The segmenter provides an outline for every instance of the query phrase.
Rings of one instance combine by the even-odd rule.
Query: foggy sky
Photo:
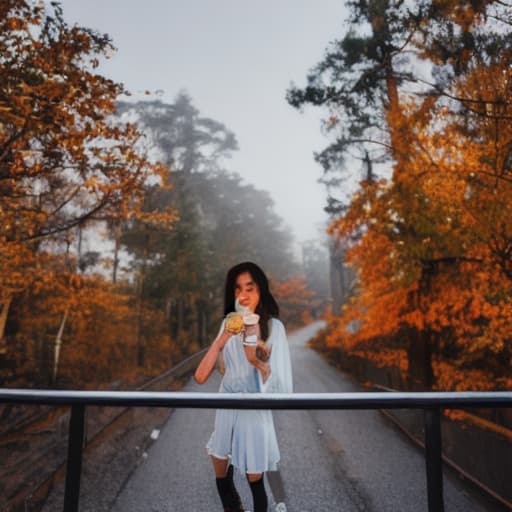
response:
[[[302,114],[289,106],[285,100],[286,91],[292,82],[303,86],[308,70],[321,59],[329,42],[341,38],[344,28],[344,9],[341,0],[62,0],[64,15],[69,24],[77,23],[110,35],[118,51],[99,68],[102,74],[125,85],[130,92],[159,91],[159,99],[171,103],[178,92],[186,90],[201,115],[221,122],[237,136],[240,150],[226,164],[226,168],[237,172],[248,182],[260,189],[268,190],[276,204],[276,211],[291,228],[297,240],[301,241],[323,237],[325,193],[323,186],[316,182],[322,173],[320,166],[313,161],[313,152],[327,146],[327,140],[320,134],[320,117],[326,114],[312,108]]]

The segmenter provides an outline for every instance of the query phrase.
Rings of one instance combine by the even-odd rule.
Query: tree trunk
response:
[[[2,301],[1,306],[2,307],[0,315],[0,354],[3,354],[7,352],[6,342],[4,337],[9,309],[13,298],[12,294],[6,298]]]
[[[177,335],[178,339],[176,340],[181,354],[185,353],[184,347],[186,343],[186,337],[188,333],[186,335],[186,325],[185,321],[186,311],[186,305],[185,303],[186,297],[179,297],[177,305]]]
[[[415,381],[426,391],[430,391],[433,387],[434,383],[433,362],[433,354],[437,349],[438,340],[435,333],[430,329],[428,325],[424,325],[421,331],[414,330],[415,334],[410,337],[409,354],[409,370],[411,382]],[[418,284],[418,290],[411,295],[412,307],[418,309],[425,319],[428,308],[425,302],[429,300],[432,292],[431,287],[431,282],[438,270],[437,265],[433,262],[423,263],[423,265]]]
[[[184,327],[184,308],[183,299],[181,296],[177,301],[177,335],[181,337]]]
[[[112,280],[113,284],[117,284],[117,276],[119,264],[119,251],[120,247],[121,229],[120,223],[116,222],[114,229],[114,250],[113,271]]]
[[[69,306],[65,311],[63,315],[62,319],[57,336],[55,340],[54,351],[54,362],[53,367],[52,382],[55,383],[57,379],[58,367],[59,365],[60,351],[62,343],[62,337],[63,333],[66,323],[69,312]]]
[[[341,308],[343,301],[343,291],[344,287],[343,276],[343,263],[339,253],[339,244],[337,240],[334,240],[329,246],[329,261],[330,289],[332,304],[332,311],[334,315],[339,315],[341,312]]]
[[[145,342],[146,334],[144,331],[144,290],[148,265],[148,261],[149,235],[146,231],[142,265],[140,273],[137,297],[138,324],[137,327],[137,365],[141,368],[145,366]]]
[[[143,274],[140,274],[138,278],[137,294],[136,311],[137,316],[136,329],[137,362],[137,367],[143,367],[145,363],[145,353],[143,343],[143,337],[142,333],[143,329],[143,312],[142,295],[144,276]]]
[[[169,316],[168,321],[170,338],[175,344],[177,339],[178,334],[177,315],[177,304],[175,300],[169,299]]]
[[[409,363],[408,378],[409,391],[431,391],[433,387],[434,381],[432,362],[432,332],[429,330],[418,331],[417,329],[409,328],[409,338],[408,361]]]

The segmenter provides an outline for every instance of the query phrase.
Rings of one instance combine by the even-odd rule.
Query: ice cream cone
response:
[[[242,315],[233,311],[226,316],[225,324],[225,328],[229,333],[234,334],[238,334],[244,330],[244,321]]]

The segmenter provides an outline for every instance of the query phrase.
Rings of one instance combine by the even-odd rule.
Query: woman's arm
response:
[[[256,349],[256,355],[261,361],[266,362],[268,361],[270,357],[271,349],[264,341],[260,339],[258,342]]]
[[[245,327],[244,340],[243,342],[245,355],[250,364],[252,364],[261,374],[263,382],[266,382],[270,374],[270,368],[269,363],[265,362],[268,358],[266,352],[264,354],[264,358],[258,357],[260,352],[259,345],[265,345],[261,338],[259,323],[249,323],[245,322]],[[260,318],[256,315],[251,315],[255,317]]]
[[[263,361],[257,357],[257,345],[244,345],[244,350],[246,357],[250,364],[254,366],[261,374],[263,382],[266,382],[270,374],[270,367],[268,363]]]
[[[207,352],[199,364],[194,374],[194,378],[199,384],[203,384],[207,381],[214,369],[219,355],[221,351],[231,335],[225,330],[223,330],[210,346]]]

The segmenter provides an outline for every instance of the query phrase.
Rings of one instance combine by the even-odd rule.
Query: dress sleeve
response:
[[[265,393],[293,393],[293,384],[290,354],[286,333],[283,325],[278,319],[272,319],[272,325],[271,334],[267,342],[271,349],[269,361],[271,372],[269,377],[264,384],[258,371],[260,390]]]

